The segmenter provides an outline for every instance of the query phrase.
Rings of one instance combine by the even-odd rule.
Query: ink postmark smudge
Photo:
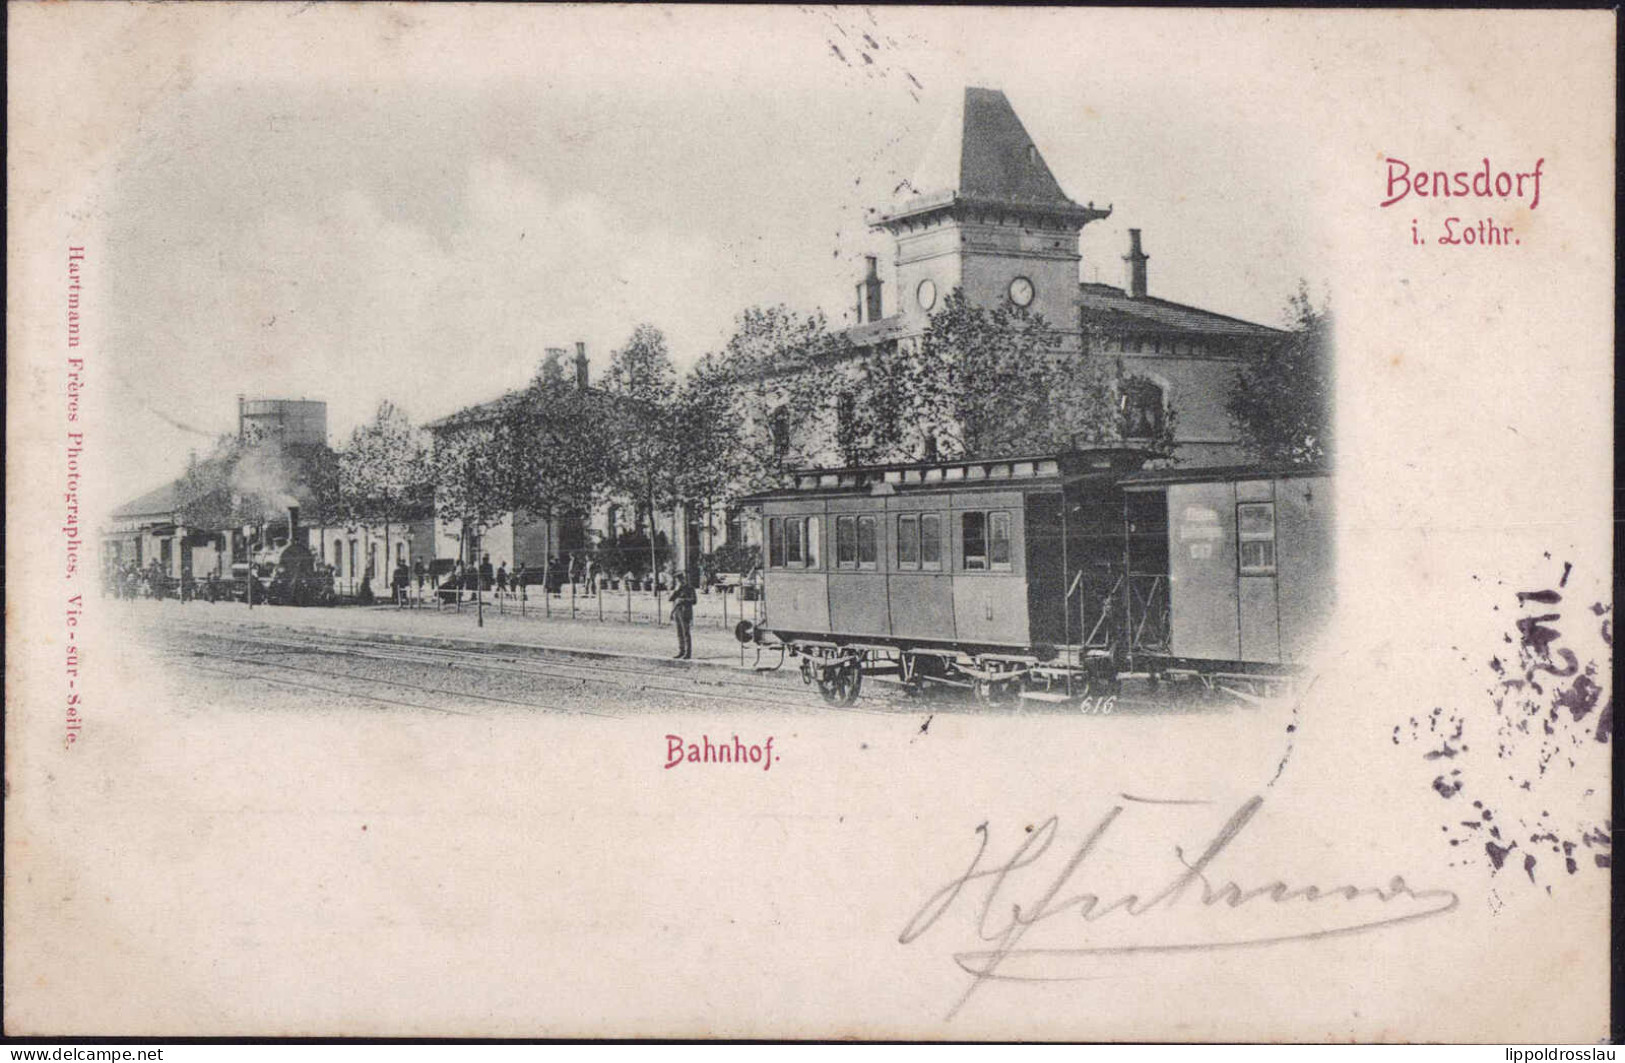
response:
[[[1551,883],[1586,870],[1611,868],[1611,824],[1607,787],[1584,786],[1606,762],[1613,736],[1612,695],[1608,688],[1612,641],[1612,605],[1601,601],[1577,606],[1568,584],[1575,569],[1566,561],[1553,585],[1515,592],[1496,606],[1496,613],[1511,614],[1511,629],[1503,634],[1501,649],[1488,660],[1487,702],[1455,709],[1441,706],[1394,727],[1390,738],[1394,746],[1422,746],[1419,756],[1433,768],[1430,786],[1446,808],[1439,834],[1452,851],[1452,866],[1480,864],[1494,877],[1507,873],[1551,892]]]

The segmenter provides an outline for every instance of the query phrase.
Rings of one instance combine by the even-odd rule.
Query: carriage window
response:
[[[989,515],[990,560],[992,569],[1008,571],[1011,567],[1010,548],[1010,514],[1006,512],[997,512]]]
[[[836,518],[836,558],[838,567],[855,567],[857,560],[856,529],[855,518],[848,516],[841,516]]]
[[[978,512],[966,512],[962,517],[963,568],[967,570],[985,570],[987,566],[986,514]]]
[[[919,568],[920,552],[920,524],[918,516],[906,515],[898,517],[897,555],[899,568]]]
[[[770,518],[769,523],[769,567],[783,567],[785,563],[785,538],[782,518]]]
[[[1244,503],[1237,506],[1237,520],[1240,573],[1244,575],[1274,575],[1276,571],[1274,503]]]
[[[940,516],[936,514],[923,514],[920,518],[920,537],[921,543],[920,556],[923,569],[941,570],[941,545]]]
[[[789,566],[805,567],[804,537],[805,519],[786,519],[784,523],[785,555],[783,563]]]
[[[877,519],[873,516],[862,516],[857,519],[857,529],[858,563],[860,568],[866,567],[871,568],[876,567],[876,531]]]
[[[806,519],[806,565],[810,568],[818,568],[819,560],[819,534],[821,522],[820,518],[814,517]]]

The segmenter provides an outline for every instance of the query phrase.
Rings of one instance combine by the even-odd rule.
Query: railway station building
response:
[[[460,559],[473,565],[488,557],[493,567],[504,564],[511,573],[522,563],[538,582],[549,564],[596,551],[602,559],[604,547],[614,545],[621,533],[637,522],[637,507],[618,499],[597,506],[591,513],[539,517],[509,512],[484,529],[465,528],[459,518],[441,511],[434,517],[432,555],[443,568]],[[515,404],[523,400],[525,391],[516,390],[427,423],[424,427],[438,444],[459,432],[480,431],[494,424]],[[585,342],[577,342],[570,363],[575,386],[583,391],[597,389],[590,381],[590,366]],[[680,517],[670,513],[656,514],[652,522],[657,543],[672,543]],[[568,352],[563,348],[545,348],[546,357],[565,363]]]
[[[1002,90],[970,87],[946,119],[913,176],[901,186],[901,199],[874,216],[870,227],[892,236],[892,287],[886,291],[874,256],[856,287],[855,325],[846,332],[858,358],[882,344],[909,345],[925,331],[931,312],[957,287],[973,306],[1013,305],[1039,313],[1058,335],[1065,356],[1120,359],[1125,372],[1150,383],[1127,396],[1126,430],[1149,434],[1174,409],[1177,452],[1183,466],[1223,464],[1248,459],[1224,408],[1241,365],[1284,334],[1279,330],[1152,295],[1148,255],[1140,228],[1129,229],[1122,287],[1081,281],[1080,233],[1086,225],[1110,217],[1113,209],[1070,198]]]

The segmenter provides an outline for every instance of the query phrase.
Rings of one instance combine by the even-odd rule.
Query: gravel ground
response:
[[[698,663],[684,667],[652,651],[658,631],[601,628],[593,624],[515,621],[486,629],[484,644],[452,614],[340,610],[247,609],[243,607],[132,603],[123,607],[130,626],[177,677],[177,694],[183,701],[269,710],[312,711],[339,708],[477,715],[495,712],[542,712],[609,717],[674,712],[876,713],[885,715],[1078,713],[1079,709],[1024,702],[988,707],[953,689],[911,698],[890,682],[870,680],[856,705],[834,708],[798,681],[791,667],[767,676],[737,669],[738,655],[702,646]],[[1224,713],[1229,706],[1187,699],[1154,698],[1129,691],[1115,699],[1111,712],[1121,716]],[[440,640],[432,646],[401,642],[414,637]],[[569,654],[578,643],[582,656]]]

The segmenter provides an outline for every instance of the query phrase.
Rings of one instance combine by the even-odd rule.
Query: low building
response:
[[[441,510],[433,520],[433,552],[444,567],[460,560],[471,566],[488,558],[493,568],[504,565],[512,572],[521,564],[539,580],[550,566],[565,565],[593,554],[606,564],[619,547],[623,532],[649,522],[636,506],[622,500],[603,503],[590,513],[561,514],[546,518],[508,512],[480,529],[465,527],[462,520]],[[498,422],[524,397],[525,391],[517,390],[427,423],[424,427],[440,447],[459,433],[486,431]],[[575,386],[582,391],[597,390],[589,383],[590,368],[584,343],[578,342],[572,366]],[[669,542],[675,519],[669,514],[656,514],[656,541],[664,537]],[[563,348],[547,348],[548,357],[563,362],[567,353]]]

